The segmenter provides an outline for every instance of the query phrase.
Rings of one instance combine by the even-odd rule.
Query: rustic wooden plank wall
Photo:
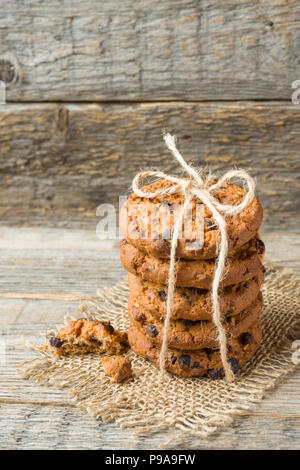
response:
[[[299,43],[300,39],[299,20],[300,6],[298,0],[223,0],[219,1],[211,0],[112,0],[101,2],[97,0],[22,0],[11,0],[7,2],[1,0],[1,54],[10,54],[17,60],[20,79],[9,93],[9,98],[15,101],[32,101],[57,100],[61,101],[104,100],[151,100],[182,99],[186,100],[217,99],[290,99],[291,82],[296,79],[295,74],[299,65]]]
[[[0,79],[6,83],[6,104],[0,104],[0,224],[37,224],[61,226],[92,227],[96,224],[95,209],[100,202],[116,202],[117,195],[128,190],[132,176],[142,167],[159,167],[165,170],[176,170],[162,144],[161,131],[163,127],[177,134],[183,154],[198,164],[210,165],[222,171],[233,165],[248,167],[258,180],[258,191],[266,210],[265,229],[298,229],[299,191],[300,106],[291,104],[292,82],[299,78],[300,50],[300,3],[292,0],[179,1],[112,0],[105,2],[94,0],[30,0],[5,2],[0,0]]]

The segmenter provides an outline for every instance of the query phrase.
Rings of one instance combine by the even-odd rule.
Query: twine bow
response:
[[[201,176],[201,170],[196,170],[187,164],[178,150],[175,143],[175,138],[169,134],[164,134],[164,140],[167,146],[177,161],[190,177],[189,179],[178,178],[159,171],[149,171],[141,172],[135,176],[132,185],[132,189],[137,196],[144,198],[155,198],[159,196],[181,193],[184,197],[184,203],[178,212],[172,236],[170,258],[166,314],[164,323],[162,347],[160,353],[160,369],[162,373],[165,369],[168,341],[168,336],[175,286],[175,258],[178,239],[184,215],[187,208],[192,199],[196,197],[210,210],[221,235],[218,247],[218,255],[211,292],[213,309],[213,321],[216,327],[221,357],[226,379],[229,383],[234,380],[234,375],[227,360],[227,351],[226,332],[222,324],[219,299],[219,287],[223,276],[228,250],[228,245],[226,223],[225,216],[235,216],[245,209],[254,198],[255,186],[254,181],[245,170],[231,170],[221,177],[216,183],[209,186],[208,181]],[[248,190],[242,202],[237,205],[222,204],[213,196],[214,192],[233,177],[241,179],[246,183]],[[174,183],[171,187],[151,192],[141,189],[144,179],[150,177],[160,178]]]

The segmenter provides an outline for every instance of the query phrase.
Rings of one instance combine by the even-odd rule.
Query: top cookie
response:
[[[120,218],[121,231],[128,242],[145,253],[158,258],[169,258],[172,235],[178,212],[184,201],[183,195],[179,194],[165,195],[151,199],[139,197],[134,193],[129,196],[121,211]],[[194,199],[187,210],[177,246],[176,257],[186,259],[210,259],[217,256],[217,246],[220,239],[220,235],[210,210],[198,199]],[[249,205],[239,214],[233,217],[229,216],[226,218],[228,239],[228,255],[232,254],[241,246],[248,242],[258,230],[262,222],[263,210],[256,196]],[[246,190],[232,183],[228,183],[214,193],[214,197],[224,204],[237,205],[241,203],[246,194]],[[165,180],[160,180],[145,187],[148,192],[170,187],[174,184]]]

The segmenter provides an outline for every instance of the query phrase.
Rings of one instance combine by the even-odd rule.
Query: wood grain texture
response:
[[[65,406],[53,405],[38,406],[34,404],[15,404],[1,404],[0,409],[0,449],[19,450],[41,449],[58,450],[138,450],[142,449],[153,450],[160,450],[158,446],[170,438],[176,433],[166,435],[159,433],[150,437],[136,438],[132,430],[122,429],[113,424],[105,425],[100,425],[80,410]],[[234,428],[219,433],[207,439],[185,438],[168,446],[167,449],[179,449],[242,450],[248,449],[281,450],[299,449],[300,432],[299,427],[299,417],[291,416],[279,417],[267,412],[262,411],[262,415],[241,416],[237,417]],[[282,393],[287,392],[283,388]]]
[[[99,240],[95,231],[81,230],[70,230],[39,228],[0,228],[0,299],[10,299],[34,301],[57,301],[74,302],[82,296],[93,295],[99,286],[110,286],[126,276],[126,272],[120,263],[119,248],[119,242],[115,240]],[[297,234],[284,234],[272,232],[262,234],[266,247],[266,257],[279,267],[291,269],[300,276],[300,240]],[[288,245],[290,250],[285,250]]]
[[[47,325],[38,323],[31,325],[22,323],[23,325],[10,326],[4,330],[7,342],[6,359],[5,365],[0,365],[1,380],[0,387],[0,449],[156,449],[177,433],[171,430],[148,436],[134,436],[134,429],[121,429],[115,424],[102,425],[74,406],[66,391],[38,385],[21,379],[14,368],[22,361],[33,357],[33,353],[12,347],[12,343],[18,342],[20,335],[33,342],[42,344],[38,331],[45,331]],[[192,449],[299,449],[300,429],[299,396],[300,376],[299,370],[289,377],[263,400],[252,412],[246,412],[235,419],[234,426],[205,439],[201,439],[190,436],[170,444],[167,448]]]
[[[165,128],[177,135],[180,149],[189,162],[193,160],[196,165],[207,166],[222,173],[234,166],[247,168],[258,180],[257,190],[265,210],[265,226],[273,230],[285,228],[293,232],[299,228],[297,219],[300,197],[299,186],[300,107],[279,103],[221,103],[210,103],[92,104],[26,104],[4,105],[0,109],[0,216],[2,224],[26,224],[43,223],[48,225],[94,227],[99,219],[95,215],[98,204],[108,202],[118,206],[118,195],[128,193],[133,176],[141,169],[157,168],[169,172],[176,172],[177,166],[164,145],[160,129]]]
[[[111,0],[105,3],[94,0],[52,0],[10,1],[0,0],[0,77],[7,82],[7,101],[97,101],[150,100],[281,99],[290,99],[292,91],[291,84],[298,78],[300,35],[299,23],[300,7],[298,0],[233,0],[229,1],[197,0],[182,1],[178,0],[151,0]]]
[[[77,310],[78,300],[70,300],[69,292],[87,295],[93,294],[96,287],[117,282],[125,275],[119,260],[118,246],[112,241],[99,241],[93,231],[38,228],[27,229],[0,227],[0,340],[5,343],[5,348],[0,348],[0,449],[156,449],[175,434],[172,430],[149,436],[136,437],[133,430],[123,430],[113,424],[102,426],[74,406],[66,391],[37,385],[20,379],[15,369],[16,365],[32,356],[33,352],[13,347],[17,343],[22,343],[22,338],[37,344],[44,344],[40,333],[60,323],[65,314],[81,316]],[[234,426],[218,433],[207,439],[188,437],[170,444],[167,448],[188,449],[299,449],[300,435],[300,403],[299,399],[300,371],[299,369],[272,392],[267,393],[267,397],[251,411],[236,418]],[[300,275],[300,250],[299,237],[293,234],[263,233],[262,236],[266,243],[268,260],[272,260],[277,267],[288,267]]]

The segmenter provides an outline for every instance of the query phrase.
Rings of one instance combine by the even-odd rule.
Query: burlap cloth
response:
[[[299,326],[300,296],[299,280],[284,272],[268,267],[263,288],[264,306],[261,318],[263,333],[263,342],[258,352],[237,376],[235,383],[228,383],[224,380],[188,379],[167,374],[163,381],[159,380],[159,371],[153,364],[139,357],[131,351],[127,355],[132,359],[136,378],[124,384],[111,384],[104,375],[99,356],[91,355],[56,358],[42,348],[33,345],[29,346],[38,353],[38,357],[19,366],[19,372],[24,378],[60,388],[67,388],[76,405],[97,419],[107,422],[115,421],[122,427],[132,427],[138,433],[145,434],[170,428],[178,430],[177,439],[186,434],[193,435],[207,436],[220,428],[231,424],[235,415],[250,409],[263,398],[266,390],[274,386],[278,381],[295,368],[291,358],[293,353],[292,342],[297,336],[297,327]],[[128,285],[125,281],[110,288],[100,289],[95,297],[85,300],[79,308],[81,315],[94,319],[110,320],[115,327],[124,330],[128,327],[127,308]]]

